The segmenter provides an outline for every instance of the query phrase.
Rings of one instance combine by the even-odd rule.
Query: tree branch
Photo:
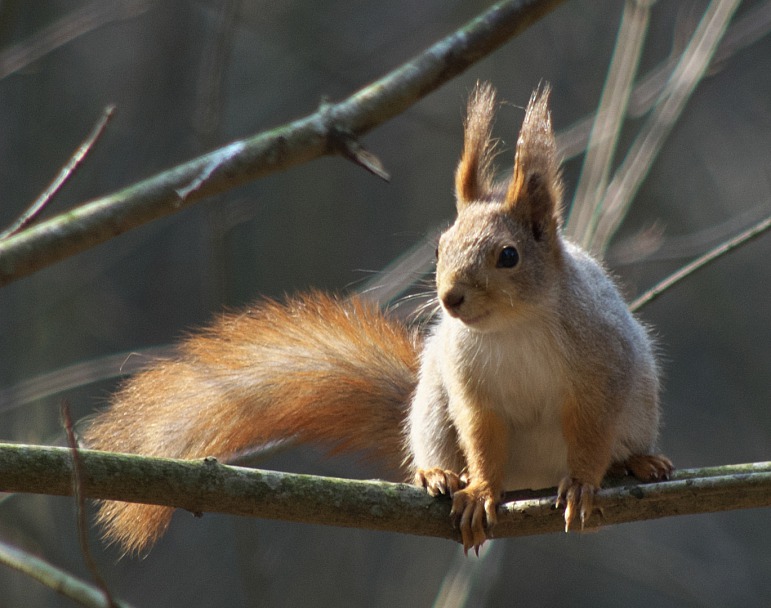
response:
[[[246,139],[242,139],[107,196],[82,205],[3,241],[0,245],[0,286],[21,278],[64,258],[76,254],[144,223],[171,214],[200,199],[235,187],[249,181],[325,155],[340,152],[337,141],[358,137],[398,114],[496,49],[560,4],[565,0],[507,0],[496,5],[408,62],[339,103],[325,104],[315,113],[285,125]]]
[[[72,177],[103,133],[115,110],[115,105],[109,104],[103,111],[99,119],[88,136],[70,157],[59,173],[43,192],[21,216],[8,228],[0,233],[0,240],[7,238],[18,233],[33,222],[65,184]]]
[[[86,498],[83,494],[81,477],[82,473],[82,466],[80,460],[80,452],[77,442],[68,403],[64,400],[60,407],[60,412],[67,439],[68,445],[71,451],[72,471],[72,487],[76,505],[76,520],[81,551],[86,566],[90,572],[97,586],[101,590],[105,602],[109,608],[117,608],[117,603],[105,579],[101,574],[90,550],[88,539],[88,524],[86,508]]]
[[[37,557],[10,545],[0,542],[0,563],[12,568],[27,575],[60,594],[84,606],[91,608],[111,608],[115,606],[122,608],[129,608],[129,604],[119,600],[109,604],[101,590],[75,577],[64,570],[53,565]]]
[[[460,540],[449,519],[450,500],[433,499],[417,487],[378,481],[347,480],[250,469],[219,464],[213,459],[190,461],[155,458],[81,450],[82,492],[90,498],[143,502],[181,508],[195,513],[214,512],[306,523],[389,531]],[[670,481],[641,485],[626,478],[597,493],[596,504],[603,512],[589,520],[588,527],[678,515],[771,506],[771,462],[677,471]],[[0,491],[63,495],[72,495],[72,460],[68,448],[0,444]],[[500,512],[499,523],[493,532],[496,537],[511,537],[555,532],[565,528],[562,513],[553,508],[554,491],[510,493]]]
[[[0,79],[3,79],[25,68],[46,55],[74,40],[99,28],[115,22],[133,18],[150,9],[153,4],[148,0],[125,0],[107,3],[97,0],[87,5],[72,11],[59,20],[35,33],[30,38],[0,52]]]
[[[732,238],[707,252],[683,267],[673,274],[669,276],[641,295],[629,304],[630,311],[635,312],[657,298],[663,293],[698,270],[756,238],[771,228],[771,216],[769,216]]]

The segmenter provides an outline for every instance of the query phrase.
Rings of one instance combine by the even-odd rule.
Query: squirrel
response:
[[[455,176],[457,219],[439,238],[436,265],[437,318],[424,335],[362,299],[313,292],[279,301],[266,300],[238,313],[228,313],[182,342],[173,358],[160,361],[127,381],[84,433],[87,448],[189,459],[210,456],[226,461],[246,449],[286,439],[330,446],[333,451],[369,451],[432,495],[451,496],[451,517],[459,528],[464,549],[477,551],[490,535],[504,490],[557,487],[556,505],[564,508],[565,531],[582,527],[592,513],[594,495],[608,471],[625,471],[644,481],[666,479],[674,468],[669,459],[654,452],[659,428],[659,373],[649,332],[631,314],[610,277],[596,260],[561,235],[562,181],[548,104],[550,88],[541,86],[531,95],[516,145],[513,175],[499,183],[492,174],[496,145],[491,132],[497,101],[493,86],[479,83],[469,97],[462,155]],[[107,538],[131,553],[146,551],[167,529],[173,511],[170,507],[102,501],[97,516]]]

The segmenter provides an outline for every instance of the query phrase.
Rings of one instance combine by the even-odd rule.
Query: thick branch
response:
[[[559,5],[563,0],[508,0],[497,4],[465,26],[382,78],[363,88],[344,101],[334,104],[325,104],[314,114],[250,138],[237,141],[110,195],[83,205],[0,242],[0,286],[32,273],[66,257],[73,255],[142,224],[175,212],[185,206],[203,198],[233,188],[246,182],[328,154],[344,151],[346,143],[402,112],[432,91],[456,76]]]
[[[412,486],[375,481],[345,480],[258,470],[222,465],[213,460],[189,461],[163,459],[81,450],[82,486],[84,495],[94,498],[142,502],[182,508],[195,513],[216,512],[289,521],[390,531],[458,540],[449,518],[449,501],[430,498],[424,491]],[[598,493],[597,503],[604,515],[590,519],[589,527],[677,515],[771,506],[771,462],[677,472],[671,481],[642,485],[626,481]],[[0,491],[71,495],[71,453],[63,448],[0,444]],[[498,537],[522,536],[558,531],[564,527],[562,514],[553,508],[554,495],[547,492],[536,498],[515,493],[502,508],[494,535]]]

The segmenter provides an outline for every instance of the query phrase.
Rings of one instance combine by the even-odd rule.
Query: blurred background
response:
[[[552,111],[556,130],[568,132],[598,106],[624,6],[622,1],[571,0],[482,62],[363,139],[392,175],[388,184],[340,158],[324,158],[250,184],[133,231],[3,288],[0,294],[0,441],[63,444],[58,405],[67,398],[77,419],[103,406],[125,370],[147,358],[146,349],[168,344],[224,308],[313,287],[345,292],[356,288],[452,220],[452,175],[459,155],[466,96],[477,79],[491,80],[505,101],[495,129],[506,147],[498,162],[510,163],[526,99],[542,79],[553,84]],[[90,2],[85,1],[0,2],[0,228],[10,225],[55,176],[110,102],[117,113],[79,172],[50,205],[49,215],[130,184],[215,147],[312,112],[323,98],[341,99],[447,35],[491,4],[474,0],[276,2],[196,0]],[[198,519],[179,512],[168,532],[146,559],[121,559],[92,532],[92,547],[103,574],[115,594],[140,606],[560,606],[765,606],[771,596],[769,510],[758,510],[673,518],[615,527],[585,536],[561,534],[493,542],[480,560],[465,558],[453,542],[397,535],[211,515]],[[631,212],[608,250],[607,261],[630,298],[771,211],[771,1],[747,1],[738,9],[718,61],[692,96],[635,199]],[[641,316],[656,329],[665,372],[663,450],[680,468],[771,460],[771,309],[769,305],[771,238],[765,236],[691,278],[644,309]],[[79,549],[72,499],[0,494],[0,537],[89,580]],[[708,2],[660,0],[652,8],[639,74],[648,74],[683,48]],[[321,460],[317,451],[288,451],[260,464],[263,468],[364,477],[378,473],[349,460]],[[25,576],[0,567],[0,607],[73,605]],[[566,151],[565,175],[568,201],[578,181],[583,156]],[[644,116],[629,119],[621,135],[616,165],[644,122]]]

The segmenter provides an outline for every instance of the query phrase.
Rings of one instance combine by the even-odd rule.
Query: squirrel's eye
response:
[[[513,268],[518,264],[520,257],[516,248],[512,246],[506,246],[501,251],[497,261],[496,266],[500,268]]]
[[[439,250],[438,245],[435,250],[435,258],[438,259],[439,257]]]

